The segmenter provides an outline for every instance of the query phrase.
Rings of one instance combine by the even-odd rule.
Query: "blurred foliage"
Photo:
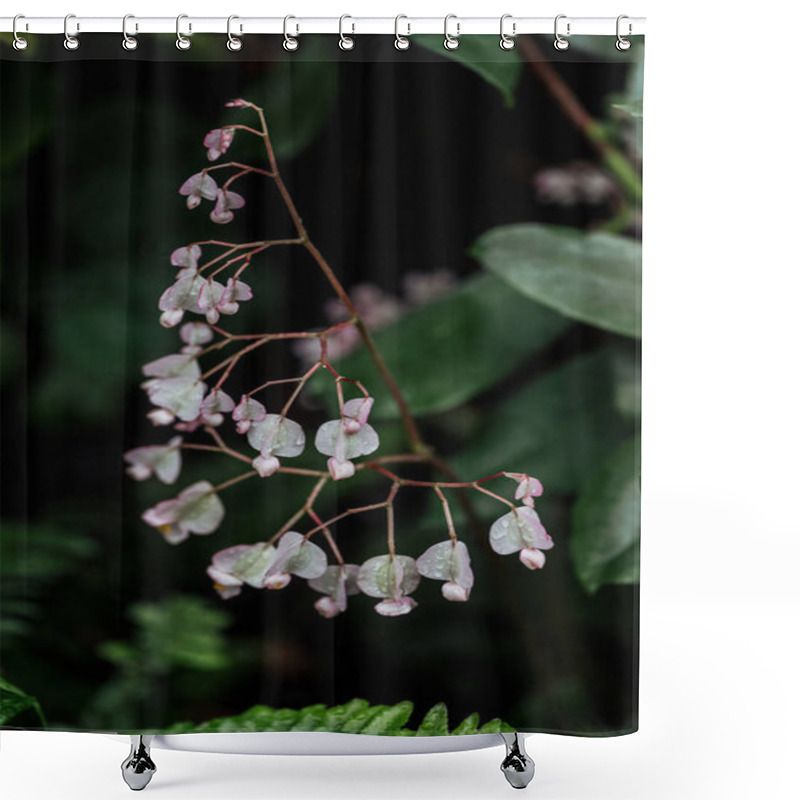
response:
[[[187,595],[176,595],[160,602],[132,604],[127,615],[135,627],[129,641],[108,640],[98,647],[98,655],[116,666],[116,674],[98,690],[86,715],[87,721],[94,726],[123,727],[135,724],[138,707],[151,696],[153,685],[159,680],[172,678],[179,694],[189,674],[196,671],[218,673],[228,669],[233,662],[224,632],[231,622],[230,614],[215,607],[205,598]]]
[[[471,252],[491,272],[522,293],[567,316],[613,332],[635,337],[641,337],[641,243],[629,238],[602,232],[587,233],[568,227],[527,223],[496,228],[484,233],[473,246]]]
[[[639,459],[640,447],[638,438],[633,438],[622,445],[588,481],[579,496],[573,512],[573,534],[570,541],[571,551],[579,579],[588,591],[594,593],[602,584],[635,583],[639,581],[639,546],[640,518]]]
[[[317,731],[372,735],[421,736],[460,735],[483,733],[511,732],[515,730],[499,719],[493,719],[481,726],[478,714],[471,714],[452,730],[448,726],[448,711],[445,703],[437,703],[426,714],[417,728],[407,726],[415,705],[408,700],[392,705],[371,705],[365,700],[356,698],[345,704],[329,707],[317,704],[297,710],[287,708],[277,709],[261,705],[255,706],[235,716],[212,719],[202,723],[180,722],[157,732],[164,734],[188,733]]]
[[[71,533],[66,536],[64,530],[50,525],[30,525],[4,520],[0,526],[0,636],[6,644],[16,637],[28,634],[47,609],[42,607],[40,596],[45,590],[66,576],[71,576],[83,568],[86,561],[97,553],[97,543],[89,537]]]
[[[516,369],[525,358],[552,343],[568,326],[567,320],[523,296],[490,275],[480,275],[466,282],[454,291],[404,317],[375,335],[376,344],[403,391],[413,415],[427,415],[452,410],[498,382]],[[375,398],[374,417],[397,417],[397,408],[366,351],[360,350],[338,362],[337,367],[345,376],[358,376]]]
[[[412,40],[414,45],[418,45],[440,56],[452,59],[478,74],[491,85],[499,90],[507,107],[513,107],[515,100],[515,90],[520,78],[523,66],[521,58],[515,49],[503,50],[498,47],[498,37],[488,35],[470,35],[460,39],[458,47],[452,50],[443,47],[443,36],[434,34],[416,34]]]
[[[0,726],[9,724],[13,722],[18,727],[24,725],[27,718],[33,716],[38,724],[46,728],[46,721],[38,701],[7,681],[0,677]]]

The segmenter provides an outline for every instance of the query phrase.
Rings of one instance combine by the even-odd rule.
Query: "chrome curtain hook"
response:
[[[14,16],[12,25],[13,41],[13,46],[15,50],[20,51],[25,50],[29,44],[28,40],[18,35],[17,30],[17,24],[19,19],[25,19],[24,15],[19,14]],[[28,23],[25,23],[25,30],[28,31]]]
[[[403,51],[409,49],[411,43],[407,37],[411,35],[411,29],[410,22],[407,22],[407,32],[405,37],[400,35],[399,30],[399,21],[402,19],[408,19],[406,15],[402,14],[395,17],[395,40],[394,45],[397,50]]]
[[[459,47],[460,23],[457,19],[457,15],[453,14],[449,14],[445,17],[444,24],[444,47],[449,50],[454,50]],[[448,31],[448,24],[450,19],[456,19],[456,35],[451,35]]]
[[[80,43],[77,37],[69,34],[68,27],[70,19],[76,18],[76,14],[67,14],[64,19],[64,39],[63,46],[68,50],[73,51],[78,49]],[[80,31],[79,23],[76,23],[76,34]]]
[[[562,51],[566,51],[570,45],[568,40],[560,35],[558,30],[559,20],[567,18],[567,15],[560,14],[555,17],[554,30],[555,39],[554,44],[555,49]],[[571,32],[571,25],[568,21],[566,26],[567,36],[569,36]]]
[[[620,51],[628,51],[631,47],[631,42],[629,39],[622,37],[620,30],[621,30],[621,20],[630,18],[626,15],[621,15],[617,18],[616,29],[617,40],[615,44],[616,48]],[[628,26],[628,35],[631,35],[632,31],[632,25],[629,21]]]
[[[188,14],[179,14],[176,19],[176,47],[180,50],[188,50],[191,46],[191,40],[182,34],[180,28],[181,20],[188,18]],[[189,23],[189,33],[191,33],[192,27],[191,23]]]
[[[514,48],[516,43],[514,38],[516,35],[516,23],[512,21],[512,30],[511,37],[504,32],[505,19],[512,19],[514,15],[508,14],[504,14],[500,20],[500,40],[499,45],[502,50],[510,50]]]
[[[232,35],[231,27],[232,21],[240,18],[235,15],[228,16],[227,27],[227,33],[228,39],[226,47],[233,52],[241,50],[243,43],[241,39]],[[242,31],[242,26],[240,23],[240,34]]]
[[[343,32],[344,19],[353,19],[349,14],[345,14],[340,17],[339,24],[339,48],[345,51],[353,50],[355,44],[354,39],[350,36],[345,36]],[[351,33],[355,33],[355,23],[351,22]]]
[[[123,34],[122,46],[125,50],[132,51],[138,47],[138,40],[133,36],[129,36],[127,32],[127,21],[130,19],[135,19],[134,15],[128,14],[123,17],[122,28],[122,36]],[[138,23],[135,23],[135,31],[138,32]]]
[[[298,39],[288,35],[288,24],[289,20],[296,20],[296,16],[288,15],[284,18],[283,30],[284,36],[283,48],[288,51],[293,51],[297,50],[299,43]],[[296,31],[294,32],[296,37],[299,33],[299,24],[295,22]]]

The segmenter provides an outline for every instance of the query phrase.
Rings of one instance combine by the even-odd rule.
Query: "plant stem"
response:
[[[532,71],[559,105],[566,116],[583,134],[589,143],[601,157],[607,167],[617,178],[628,196],[637,203],[642,199],[642,184],[637,172],[622,152],[608,142],[602,126],[591,116],[571,89],[550,63],[546,59],[531,36],[518,37],[519,49],[525,57]]]

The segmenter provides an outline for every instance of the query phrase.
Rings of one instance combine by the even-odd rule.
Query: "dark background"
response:
[[[159,328],[156,302],[174,275],[168,256],[177,246],[218,235],[241,240],[290,235],[290,222],[275,189],[251,176],[236,187],[248,200],[232,224],[220,229],[207,220],[208,205],[189,213],[176,188],[207,163],[201,138],[223,122],[246,121],[246,113],[222,109],[224,101],[240,96],[283,114],[276,139],[283,175],[312,238],[348,287],[365,281],[399,295],[404,273],[445,268],[465,279],[480,269],[466,251],[479,235],[497,225],[534,220],[588,228],[609,211],[583,205],[562,207],[538,201],[531,179],[539,169],[595,156],[527,69],[522,72],[513,109],[505,106],[499,92],[460,64],[416,51],[397,55],[389,40],[360,40],[352,55],[325,41],[303,68],[288,66],[278,42],[247,48],[238,58],[157,60],[154,51],[127,57],[117,43],[85,40],[79,58],[25,62],[5,47],[0,74],[2,105],[2,407],[3,677],[38,698],[53,729],[149,727],[236,713],[256,703],[291,707],[363,697],[376,704],[414,700],[416,722],[432,703],[446,701],[454,723],[473,711],[520,728],[595,734],[636,729],[637,586],[606,586],[589,596],[574,577],[567,545],[575,491],[548,492],[548,477],[527,464],[496,464],[538,475],[546,489],[537,507],[556,544],[543,571],[530,574],[514,557],[500,558],[465,530],[477,583],[466,605],[442,601],[439,582],[423,581],[413,613],[391,620],[374,614],[372,598],[353,596],[348,612],[333,621],[320,619],[310,605],[319,597],[297,580],[281,592],[246,590],[231,601],[217,599],[204,572],[212,554],[223,547],[266,539],[301,504],[309,483],[283,475],[224,493],[227,516],[219,532],[172,547],[139,519],[142,510],[198,479],[223,480],[239,471],[218,458],[187,455],[178,485],[136,484],[124,475],[123,450],[168,438],[144,419],[149,404],[139,387],[141,364],[176,350],[177,331]],[[277,249],[247,272],[256,296],[229,325],[239,330],[298,330],[324,324],[323,305],[331,293],[305,252]],[[517,388],[572,359],[627,340],[575,323],[555,343],[462,408],[421,420],[425,436],[446,456],[458,453],[488,422],[496,405]],[[625,88],[629,65],[572,55],[558,69],[593,116],[604,117],[609,98]],[[398,551],[415,555],[445,536],[441,522],[430,523],[426,493],[402,492],[399,503]],[[336,532],[347,561],[359,563],[380,550],[382,517],[360,516]],[[248,363],[241,386],[297,372],[290,347],[271,346]],[[337,487],[322,516],[381,497],[386,485],[380,479]],[[309,432],[328,416],[312,400],[295,417]],[[238,134],[229,157],[255,163],[259,151]],[[396,422],[375,422],[389,453],[400,435]],[[639,425],[619,418],[619,442]],[[489,506],[486,528],[500,511]]]

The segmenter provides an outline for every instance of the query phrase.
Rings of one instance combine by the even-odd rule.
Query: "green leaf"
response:
[[[423,719],[417,731],[417,736],[425,736],[448,735],[448,713],[446,705],[440,702],[433,706],[427,713]]]
[[[36,698],[28,695],[22,690],[0,677],[0,725],[5,725],[16,718],[29,711],[35,714],[42,726],[47,727],[42,711]]]
[[[569,317],[617,333],[634,337],[641,336],[641,244],[632,239],[604,232],[584,233],[573,228],[533,223],[524,223],[494,228],[481,236],[472,248],[472,253],[486,268],[523,294]]]
[[[630,430],[614,407],[614,381],[611,352],[604,350],[573,359],[526,384],[497,407],[483,428],[450,464],[465,479],[473,479],[502,470],[523,472],[534,475],[542,481],[546,494],[569,494],[579,490],[591,474]]]
[[[320,58],[325,49],[325,42],[319,37],[309,37],[297,54],[281,62],[267,72],[266,76],[249,85],[241,96],[250,100],[263,107],[276,157],[284,159],[292,158],[312,142],[323,129],[336,103],[338,95],[338,62]],[[240,113],[236,121],[243,121]]]
[[[473,713],[464,719],[452,732],[453,735],[466,735],[478,733],[479,723],[479,716],[477,713]]]
[[[365,710],[369,705],[366,700],[356,698],[346,704],[333,707],[326,712],[324,720],[324,730],[334,732],[341,731],[346,722],[351,719],[357,714]]]
[[[373,717],[369,724],[365,725],[361,732],[362,734],[384,735],[394,733],[403,728],[410,716],[413,710],[413,703],[408,701],[404,701],[388,708]]]
[[[449,50],[443,47],[443,35],[413,35],[413,43],[441,56],[449,58],[460,63],[477,74],[500,91],[506,105],[510,107],[514,105],[514,93],[522,71],[522,61],[516,49],[506,51],[499,48],[497,36],[485,35],[472,35],[460,38],[459,47],[454,50]]]
[[[319,729],[324,719],[326,708],[324,704],[314,704],[300,710],[297,720],[290,730],[295,731],[313,731]]]
[[[493,733],[499,733],[507,729],[499,718],[494,718],[483,725],[478,732],[482,734]]]
[[[451,410],[487,389],[514,370],[526,357],[552,343],[569,325],[563,317],[524,297],[496,278],[481,274],[439,300],[409,314],[375,335],[376,343],[389,368],[403,390],[413,415],[426,415]],[[366,351],[362,349],[336,363],[342,375],[360,380],[375,397],[374,417],[398,417],[397,409]],[[329,390],[329,382],[322,375],[315,388]]]
[[[638,437],[634,437],[623,444],[589,480],[574,507],[570,551],[578,578],[589,593],[594,593],[603,584],[627,584],[639,582],[640,488],[639,468],[640,446]]]

